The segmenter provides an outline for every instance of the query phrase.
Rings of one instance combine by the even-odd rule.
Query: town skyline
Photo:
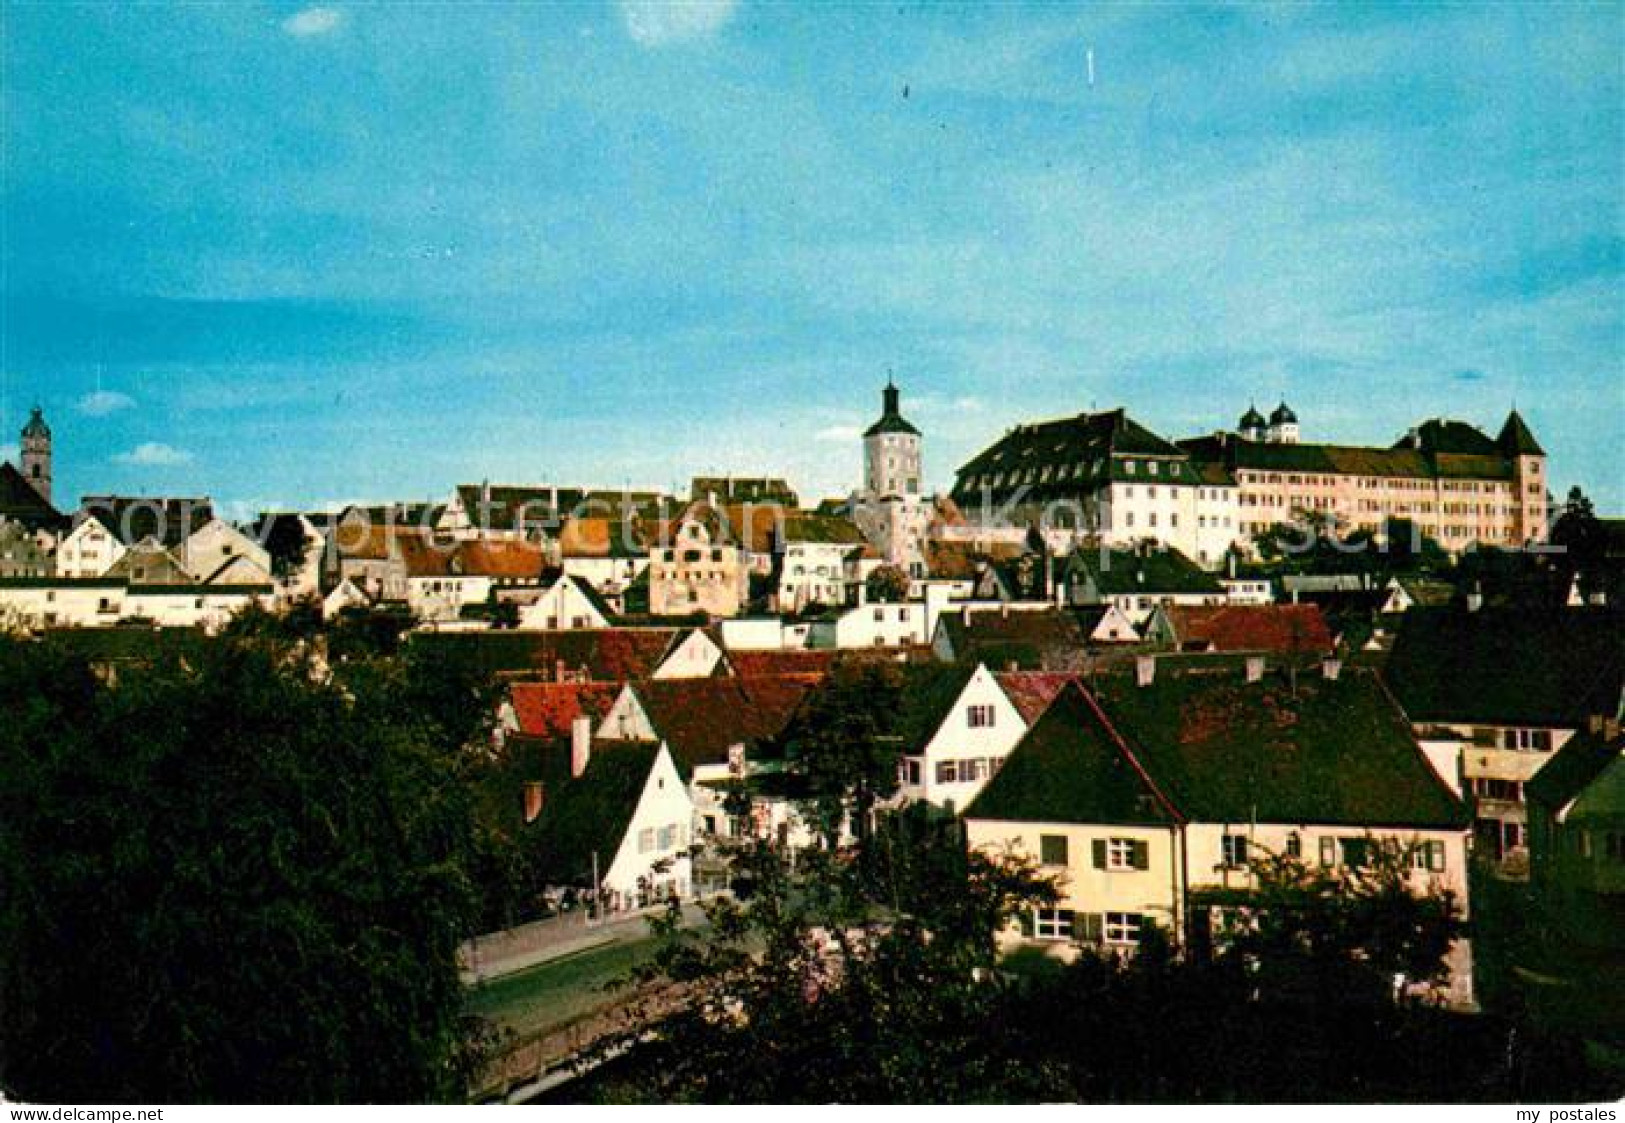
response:
[[[1622,102],[1609,9],[1131,9],[845,10],[825,20],[742,2],[695,5],[576,4],[467,15],[428,5],[400,13],[335,3],[153,8],[7,6],[0,453],[38,399],[54,423],[62,493],[202,493],[247,510],[438,496],[453,483],[483,480],[673,487],[695,474],[784,475],[809,498],[846,494],[861,478],[859,443],[889,369],[921,429],[930,489],[1012,423],[1120,406],[1168,437],[1198,436],[1285,398],[1304,418],[1304,440],[1388,446],[1427,417],[1454,417],[1489,430],[1516,404],[1550,453],[1555,496],[1579,483],[1605,512],[1625,507],[1617,454],[1625,408],[1618,254]]]

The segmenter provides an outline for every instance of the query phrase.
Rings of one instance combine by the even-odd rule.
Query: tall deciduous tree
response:
[[[896,791],[898,748],[896,730],[903,681],[900,669],[893,663],[847,661],[837,664],[829,677],[812,694],[786,734],[789,755],[794,767],[806,777],[825,843],[832,848],[838,844],[843,823],[849,818],[860,842],[868,836],[876,802]]]
[[[295,648],[258,639],[211,643],[181,659],[121,668],[115,683],[104,682],[82,661],[45,645],[0,641],[0,764],[0,1058],[0,1086],[23,1098],[99,1101],[406,1101],[461,1097],[473,1059],[454,953],[470,928],[474,897],[468,873],[477,841],[461,769],[489,709],[476,686],[409,659],[353,661],[328,680]]]

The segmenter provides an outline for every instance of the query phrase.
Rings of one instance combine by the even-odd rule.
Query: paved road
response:
[[[610,945],[642,940],[649,936],[648,918],[661,910],[631,913],[597,922],[590,922],[584,912],[569,914],[478,937],[465,943],[460,952],[463,981],[467,984],[475,984],[515,973],[559,958]],[[684,924],[691,927],[704,919],[697,904],[685,904],[683,911]]]

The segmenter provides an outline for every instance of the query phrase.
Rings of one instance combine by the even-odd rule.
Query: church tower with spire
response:
[[[52,434],[39,406],[35,406],[20,435],[20,450],[21,472],[29,483],[47,504],[51,503],[53,467]]]

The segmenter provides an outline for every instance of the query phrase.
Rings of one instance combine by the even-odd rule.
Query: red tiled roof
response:
[[[680,631],[673,628],[610,628],[547,632],[491,631],[472,633],[421,633],[413,640],[434,649],[442,659],[465,660],[480,671],[494,675],[538,677],[554,681],[561,667],[567,677],[596,682],[620,683],[648,677],[661,663]]]
[[[595,724],[608,711],[620,688],[613,683],[515,683],[510,688],[510,697],[522,733],[529,736],[552,738],[569,736],[574,718],[583,715],[593,718]]]
[[[747,678],[724,678],[653,680],[636,684],[636,693],[656,731],[685,767],[726,762],[728,750],[734,743],[750,746],[773,740],[783,731],[815,681],[805,675],[772,675]]]
[[[1219,652],[1267,652],[1289,655],[1325,654],[1332,650],[1334,642],[1318,605],[1292,605],[1169,606],[1165,608],[1181,646],[1202,645]]]
[[[837,653],[834,649],[784,649],[780,650],[746,650],[729,652],[727,658],[736,675],[741,678],[788,675],[808,675],[820,678],[828,674]]]
[[[1015,672],[995,674],[996,680],[1028,726],[1033,725],[1055,698],[1068,683],[1078,681],[1075,675],[1052,672]]]

